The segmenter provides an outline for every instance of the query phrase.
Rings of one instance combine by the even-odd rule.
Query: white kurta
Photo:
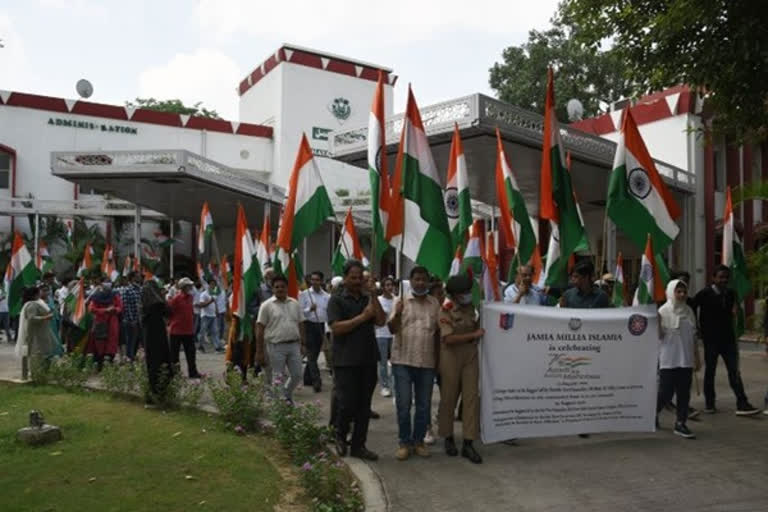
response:
[[[694,327],[688,319],[681,318],[679,322],[679,328],[675,329],[664,329],[659,351],[659,365],[660,369],[682,368],[692,368],[694,365],[694,354],[695,332]]]

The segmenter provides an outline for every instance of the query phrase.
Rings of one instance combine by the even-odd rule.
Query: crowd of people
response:
[[[43,366],[53,356],[75,351],[90,355],[100,370],[106,362],[134,361],[140,349],[144,352],[152,392],[159,393],[172,374],[180,371],[180,351],[184,351],[188,379],[201,378],[196,362],[197,351],[225,352],[226,363],[246,375],[250,367],[278,389],[284,399],[293,402],[293,392],[300,383],[321,393],[324,384],[319,362],[321,353],[332,376],[330,424],[335,428],[337,453],[375,461],[379,456],[365,447],[370,419],[380,417],[370,406],[377,383],[384,398],[394,395],[398,434],[395,457],[403,462],[413,456],[428,457],[436,436],[442,438],[444,451],[450,456],[461,455],[476,464],[483,461],[473,441],[478,440],[480,415],[478,346],[483,336],[470,277],[453,276],[445,283],[431,276],[425,267],[415,266],[402,284],[389,276],[378,281],[357,260],[348,260],[341,275],[327,282],[321,272],[312,272],[297,300],[288,296],[288,280],[266,268],[264,282],[246,307],[253,322],[245,325],[229,311],[230,292],[215,279],[204,281],[181,277],[164,287],[134,271],[114,284],[106,277],[92,280],[84,292],[91,321],[86,327],[74,321],[73,295],[78,293],[79,280],[59,286],[53,274],[46,274],[38,286],[27,288],[17,326],[9,326],[6,297],[0,297],[0,326],[11,340],[16,330],[18,354],[28,356],[32,368]],[[666,286],[666,302],[659,307],[658,412],[667,407],[675,410],[674,434],[694,439],[687,421],[701,412],[690,407],[690,391],[694,374],[701,366],[699,344],[704,348],[704,413],[717,413],[714,379],[719,357],[723,358],[739,416],[759,414],[746,396],[739,371],[739,351],[733,328],[737,302],[728,285],[730,269],[718,266],[709,285],[694,295],[689,293],[689,274],[678,271]],[[592,262],[584,259],[573,267],[567,290],[540,289],[533,284],[533,270],[528,266],[519,266],[515,280],[503,288],[504,302],[545,307],[588,308],[613,308],[611,297],[614,278],[608,273],[595,282]],[[454,419],[462,422],[462,443],[459,449],[454,436]],[[439,386],[440,398],[435,417],[432,410],[433,386]]]

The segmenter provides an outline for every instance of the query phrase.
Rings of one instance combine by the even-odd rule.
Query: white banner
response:
[[[555,436],[616,431],[654,431],[657,381],[658,317],[654,307],[595,309],[573,309],[492,303],[483,306],[482,321],[485,332],[481,351],[481,433],[484,444],[515,438]]]

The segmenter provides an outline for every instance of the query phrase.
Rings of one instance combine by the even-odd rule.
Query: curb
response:
[[[377,471],[369,464],[361,460],[350,457],[343,457],[343,461],[360,483],[366,512],[390,512],[391,508],[391,504],[383,480]]]

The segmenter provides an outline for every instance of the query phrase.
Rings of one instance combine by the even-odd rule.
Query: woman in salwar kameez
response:
[[[15,353],[20,358],[27,355],[32,376],[37,372],[43,371],[47,365],[54,349],[54,342],[49,323],[52,317],[52,312],[40,297],[40,291],[36,286],[25,289],[23,296],[24,303],[19,318],[19,327]]]

